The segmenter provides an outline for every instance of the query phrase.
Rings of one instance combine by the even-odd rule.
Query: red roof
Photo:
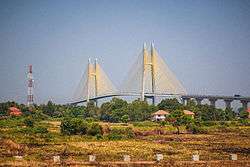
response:
[[[22,112],[20,111],[21,110],[15,107],[10,107],[9,109],[10,115],[14,115],[17,116],[22,115]]]
[[[187,115],[196,115],[194,113],[188,110],[183,110],[184,114]]]
[[[250,113],[250,108],[248,108],[247,111],[248,112]]]
[[[158,110],[158,111],[152,114],[153,115],[169,115],[169,112],[167,111],[162,110]]]

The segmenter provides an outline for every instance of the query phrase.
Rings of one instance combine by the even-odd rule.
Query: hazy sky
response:
[[[44,103],[51,99],[59,104],[69,102],[87,64],[88,57],[98,58],[101,65],[116,86],[120,85],[127,72],[142,48],[143,42],[149,43],[153,40],[159,53],[164,59],[190,94],[208,94],[231,95],[238,94],[250,96],[250,0],[201,0],[193,1],[189,0],[181,1],[173,0],[169,1],[165,0],[131,0],[97,1],[91,0],[87,1],[81,0],[68,1],[58,0],[21,0],[0,0],[0,101],[14,100],[20,102],[26,103],[27,86],[26,72],[28,64],[32,64],[34,69],[35,87],[35,99],[37,103]]]

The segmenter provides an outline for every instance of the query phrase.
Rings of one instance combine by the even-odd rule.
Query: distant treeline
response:
[[[130,103],[124,100],[117,98],[113,98],[111,101],[103,103],[100,107],[96,106],[94,102],[89,102],[86,106],[82,106],[62,105],[54,104],[51,100],[46,104],[37,105],[35,104],[32,108],[28,108],[26,105],[13,102],[0,103],[0,116],[8,116],[8,108],[14,106],[20,109],[23,113],[25,115],[32,113],[38,113],[54,118],[62,118],[66,117],[79,118],[90,118],[96,120],[111,122],[134,122],[141,121],[150,120],[153,113],[160,109],[169,111],[171,115],[171,113],[177,111],[185,110],[189,110],[195,113],[194,119],[201,121],[227,121],[234,120],[238,118],[243,118],[243,119],[248,117],[248,113],[241,108],[239,109],[239,113],[236,114],[232,109],[218,109],[208,105],[196,105],[195,101],[190,101],[185,105],[179,103],[177,99],[165,99],[161,101],[158,105],[151,105],[144,101],[136,100]]]

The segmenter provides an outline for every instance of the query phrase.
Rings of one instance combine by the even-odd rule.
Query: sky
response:
[[[66,0],[27,0],[23,1],[17,0],[0,0],[0,102],[11,100],[26,104],[27,94],[27,69],[29,64],[33,64],[35,103],[45,103],[49,100],[63,104],[69,102],[87,66],[88,57],[98,58],[100,64],[114,84],[118,87],[141,51],[144,41],[148,44],[154,42],[159,55],[163,58],[190,95],[191,94],[227,95],[239,94],[250,97],[250,1],[246,0],[182,0],[91,0],[87,1],[81,0],[70,1]]]

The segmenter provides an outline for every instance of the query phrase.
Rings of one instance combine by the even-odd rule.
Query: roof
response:
[[[21,110],[15,107],[11,107],[9,108],[10,114],[11,115],[17,115],[15,116],[19,115],[22,115],[22,112],[20,111]]]
[[[247,111],[248,112],[250,113],[250,108],[248,108]]]
[[[183,110],[184,114],[187,115],[196,115],[194,113],[188,110]]]
[[[15,107],[11,107],[10,106],[9,111],[14,112],[20,112],[20,109],[19,109]]]
[[[169,112],[167,111],[162,110],[158,110],[158,111],[152,114],[153,115],[169,115]]]

